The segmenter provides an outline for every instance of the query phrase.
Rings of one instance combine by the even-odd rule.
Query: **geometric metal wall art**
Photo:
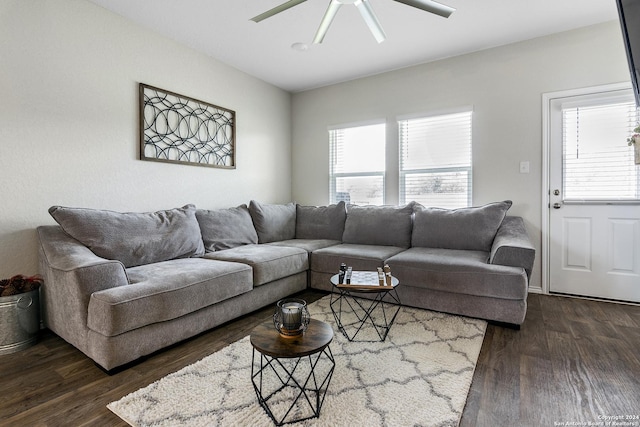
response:
[[[140,117],[140,159],[145,160],[234,169],[235,165],[235,111],[140,83],[139,87]]]

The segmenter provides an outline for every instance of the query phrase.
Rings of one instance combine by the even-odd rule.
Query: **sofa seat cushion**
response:
[[[526,298],[527,290],[527,276],[523,268],[488,264],[489,253],[484,251],[475,251],[428,248],[411,248],[388,259],[387,262],[391,269],[392,273],[402,285],[484,297],[522,300]]]
[[[231,249],[209,253],[205,255],[206,259],[229,261],[243,263],[249,265],[253,270],[253,286],[258,286],[305,271],[308,269],[308,254],[306,250],[298,248],[281,246],[257,244],[251,244],[238,247]]]
[[[324,248],[340,244],[342,242],[339,240],[321,239],[300,239],[296,238],[277,242],[268,243],[268,245],[281,246],[293,247],[303,249],[308,252],[312,252]]]
[[[244,264],[192,258],[167,261],[130,268],[126,271],[130,284],[96,292],[91,295],[88,308],[88,328],[106,336],[115,336],[151,324],[171,320],[249,291],[252,289],[252,268]]]
[[[403,251],[403,248],[391,246],[384,246],[353,244],[348,244],[344,243],[313,251],[311,258],[311,269],[316,272],[325,273],[338,273],[340,264],[344,263],[356,270],[376,270],[377,267],[382,267],[387,259]]]

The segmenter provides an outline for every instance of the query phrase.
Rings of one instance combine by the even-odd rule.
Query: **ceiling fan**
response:
[[[373,9],[368,0],[330,0],[328,8],[324,15],[314,38],[313,43],[318,44],[322,42],[332,22],[341,6],[345,4],[354,4],[357,8],[377,41],[380,43],[386,39],[384,31]],[[455,10],[455,9],[432,0],[393,0],[446,18],[448,18]],[[257,23],[302,3],[307,0],[290,0],[250,19]]]

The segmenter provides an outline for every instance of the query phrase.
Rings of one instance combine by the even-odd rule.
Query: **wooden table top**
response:
[[[319,320],[311,319],[306,331],[298,336],[286,337],[282,336],[275,328],[273,321],[267,321],[254,328],[250,336],[250,340],[253,347],[261,353],[276,358],[290,358],[307,356],[321,351],[333,340],[333,330],[330,325]]]

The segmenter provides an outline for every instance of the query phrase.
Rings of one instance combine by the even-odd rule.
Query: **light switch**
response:
[[[529,161],[521,161],[520,164],[520,173],[527,174],[530,172],[530,165]]]

